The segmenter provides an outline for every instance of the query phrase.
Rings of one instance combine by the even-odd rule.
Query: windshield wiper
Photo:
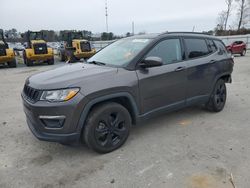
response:
[[[104,66],[107,65],[105,63],[97,61],[91,61],[86,63],[92,64]]]

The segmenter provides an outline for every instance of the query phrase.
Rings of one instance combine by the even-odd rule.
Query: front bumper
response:
[[[40,140],[63,143],[71,143],[80,141],[81,132],[78,128],[78,124],[79,120],[84,104],[83,95],[79,93],[71,100],[66,102],[60,103],[51,103],[43,101],[39,101],[35,103],[31,103],[25,98],[22,92],[23,108],[26,116],[26,120],[29,127],[31,131],[34,135],[36,137]],[[65,117],[62,127],[58,128],[53,128],[46,126],[40,117],[48,117],[52,117],[61,116]]]

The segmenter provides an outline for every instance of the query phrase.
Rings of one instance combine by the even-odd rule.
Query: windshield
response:
[[[30,32],[30,40],[43,40],[43,34],[40,32]]]
[[[90,63],[93,62],[100,62],[107,65],[116,66],[121,67],[127,65],[142,49],[146,47],[146,45],[152,40],[150,39],[145,39],[125,38],[127,39],[122,39],[115,42],[111,44],[99,52],[87,61]]]

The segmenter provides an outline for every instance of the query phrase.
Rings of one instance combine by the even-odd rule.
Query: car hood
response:
[[[94,77],[98,76],[98,77],[109,74],[116,74],[117,72],[117,68],[102,66],[90,64],[78,63],[74,63],[76,64],[68,64],[58,68],[40,73],[34,75],[27,79],[26,84],[34,88],[44,90],[53,89],[57,89],[77,86],[80,87],[79,83],[86,81],[93,78]]]

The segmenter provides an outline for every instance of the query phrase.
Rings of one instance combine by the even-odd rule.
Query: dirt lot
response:
[[[16,69],[0,68],[0,173],[0,188],[30,187],[43,188],[65,187],[69,188],[116,187],[128,188],[132,187],[139,188],[149,187],[180,188],[234,188],[229,180],[230,174],[233,174],[235,185],[239,188],[249,188],[250,182],[249,174],[250,164],[250,61],[249,52],[246,57],[236,57],[233,78],[233,84],[228,85],[228,99],[225,109],[220,113],[211,113],[198,108],[190,108],[158,117],[132,129],[132,133],[124,147],[112,153],[104,155],[97,154],[91,151],[84,146],[65,146],[58,144],[39,141],[31,134],[26,124],[21,101],[20,93],[26,78],[31,75],[64,64],[60,63],[53,66],[40,66],[28,67],[20,66]]]

